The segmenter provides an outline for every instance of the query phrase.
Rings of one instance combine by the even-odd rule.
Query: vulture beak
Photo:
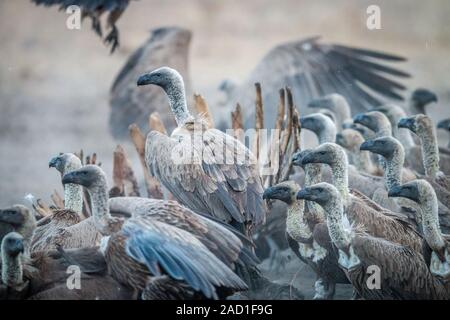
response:
[[[446,119],[439,121],[437,125],[437,128],[447,130],[449,129],[450,121],[450,119]]]
[[[313,194],[312,194],[310,189],[308,188],[304,188],[297,193],[296,197],[297,199],[312,200],[313,202]]]
[[[311,152],[309,153],[303,157],[301,161],[301,165],[304,166],[307,164],[312,163],[317,163],[317,160],[314,152]]]
[[[406,185],[401,185],[395,186],[390,189],[388,193],[388,197],[401,197],[409,199],[416,202],[419,200],[419,195],[417,187],[413,186],[409,184],[404,184]]]
[[[73,183],[74,184],[81,184],[81,180],[79,177],[79,176],[75,170],[64,175],[62,179],[62,183],[65,184]]]
[[[436,94],[426,89],[418,89],[413,92],[412,99],[417,102],[424,106],[432,102],[438,102],[438,98]]]
[[[52,167],[56,168],[58,161],[60,160],[59,157],[53,157],[49,162],[49,168],[53,168]]]
[[[272,196],[275,192],[276,191],[274,187],[270,187],[266,189],[263,194],[263,198],[264,200],[268,199],[272,199]]]
[[[300,152],[298,152],[293,155],[292,160],[293,165],[297,166],[301,166],[302,164],[302,156]]]
[[[140,76],[137,82],[137,85],[140,86],[151,84],[152,78],[151,74],[147,74]]]
[[[410,118],[403,118],[399,120],[398,124],[398,128],[404,128],[412,130],[413,126],[414,126],[415,120],[413,117],[408,117]]]
[[[374,141],[372,140],[368,140],[366,141],[360,145],[360,150],[363,151],[372,151],[372,149],[374,146]]]
[[[353,119],[353,122],[370,128],[371,127],[370,125],[372,118],[367,115],[363,113],[358,113],[360,114],[355,115]]]

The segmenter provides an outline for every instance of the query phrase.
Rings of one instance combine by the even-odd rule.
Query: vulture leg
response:
[[[110,32],[106,37],[104,41],[108,44],[111,44],[111,51],[109,52],[113,53],[118,46],[120,45],[119,40],[119,33],[118,29],[115,24],[122,14],[124,10],[114,10],[109,14],[108,19],[108,26],[110,26],[112,30]]]

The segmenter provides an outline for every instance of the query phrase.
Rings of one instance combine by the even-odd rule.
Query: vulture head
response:
[[[49,168],[53,167],[57,170],[62,174],[66,172],[80,168],[82,166],[81,161],[77,156],[71,153],[64,153],[59,155],[52,158],[49,162]]]
[[[164,66],[144,75],[140,76],[137,82],[138,86],[150,85],[151,84],[159,86],[166,91],[170,90],[171,86],[177,86],[181,85],[184,86],[182,77],[177,70]]]
[[[338,190],[333,186],[328,183],[322,182],[311,186],[306,187],[298,192],[296,198],[315,202],[322,206],[326,206],[331,200],[336,199],[340,197]]]
[[[319,113],[314,113],[309,115],[300,117],[300,124],[302,128],[312,131],[319,137],[326,135],[326,136],[330,135],[334,136],[336,133],[336,127],[334,123],[331,118],[323,114]]]
[[[442,129],[445,130],[450,131],[450,118],[446,119],[444,119],[438,122],[437,127],[438,129]]]
[[[404,118],[402,118],[398,123],[398,127],[401,128],[406,128],[418,135],[425,132],[429,132],[429,131],[434,129],[433,127],[433,123],[431,119],[431,118],[424,114],[418,114],[410,117]]]
[[[411,101],[420,113],[424,113],[425,115],[425,106],[432,102],[438,102],[438,98],[436,94],[428,89],[420,88],[415,90],[414,91],[411,96]]]
[[[67,184],[71,183],[83,186],[90,190],[94,189],[98,187],[104,187],[106,184],[106,178],[105,174],[101,168],[95,165],[87,165],[78,169],[65,174],[62,179],[62,184]]]
[[[364,138],[360,132],[356,130],[348,128],[343,130],[339,133],[336,136],[336,143],[346,149],[351,150],[355,150],[357,146],[359,146],[364,142]]]
[[[285,181],[270,187],[265,190],[263,194],[263,199],[267,199],[278,200],[285,202],[287,204],[291,204],[295,201],[298,190],[300,190],[300,186],[293,181]]]
[[[293,155],[292,162],[294,166],[299,166],[303,168],[303,166],[302,161],[304,157],[312,151],[312,149],[305,149],[303,150],[298,152]]]
[[[24,225],[27,221],[35,219],[33,213],[26,207],[22,205],[14,205],[14,206],[0,210],[0,221],[11,225],[16,228]]]
[[[345,151],[341,147],[336,144],[332,143],[325,143],[312,150],[302,158],[301,162],[303,166],[310,163],[320,163],[327,164],[331,166],[337,163],[347,163],[347,158],[346,160]]]
[[[424,195],[421,191],[424,187],[424,183],[428,183],[424,180],[414,180],[404,184],[395,186],[390,189],[388,193],[388,197],[401,197],[409,199],[419,204],[420,204],[425,200]]]
[[[1,245],[2,255],[4,254],[8,256],[9,257],[16,257],[20,254],[24,254],[24,245],[23,241],[24,241],[23,237],[19,233],[13,232],[11,232],[6,235],[3,239]]]
[[[354,123],[363,125],[364,126],[370,129],[375,132],[377,132],[382,129],[384,128],[391,127],[389,119],[382,113],[378,111],[369,111],[371,112],[361,113],[357,114],[353,119]]]
[[[380,155],[389,160],[393,158],[394,154],[404,147],[394,138],[389,136],[384,136],[386,137],[382,137],[365,141],[365,142],[360,145],[360,150],[365,151],[369,151]]]

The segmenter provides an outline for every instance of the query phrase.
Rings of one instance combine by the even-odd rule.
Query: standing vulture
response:
[[[101,22],[100,20],[102,15],[106,12],[108,13],[107,23],[107,27],[111,29],[110,33],[104,38],[104,42],[111,45],[111,52],[112,54],[119,45],[119,32],[116,23],[129,4],[130,0],[31,0],[37,5],[51,6],[58,5],[60,10],[65,10],[69,7],[74,5],[80,7],[82,16],[82,18],[89,17],[92,21],[92,29],[101,37],[103,37]]]
[[[187,106],[183,79],[177,71],[168,67],[163,67],[143,75],[138,80],[138,86],[153,84],[161,87],[166,93],[178,126],[169,137],[156,131],[150,132],[147,137],[145,151],[145,160],[149,169],[174,196],[178,201],[196,212],[212,216],[232,225],[241,232],[249,236],[251,229],[264,223],[266,215],[266,207],[262,198],[263,190],[256,159],[250,151],[241,142],[217,129],[209,129],[202,119],[196,119],[190,114]]]
[[[403,100],[401,93],[406,87],[398,80],[411,76],[407,73],[399,70],[386,63],[405,61],[403,57],[366,49],[360,49],[339,45],[323,44],[319,43],[319,37],[315,37],[279,45],[269,51],[250,74],[244,84],[234,86],[227,91],[228,97],[227,107],[211,106],[217,127],[222,130],[230,128],[229,113],[238,101],[244,108],[244,122],[244,128],[254,127],[254,83],[260,82],[262,86],[263,101],[268,107],[264,116],[265,128],[271,128],[275,122],[279,93],[279,89],[287,86],[291,87],[293,95],[298,107],[305,113],[307,104],[312,100],[327,95],[337,93],[341,95],[351,107],[352,113],[362,112],[384,103],[386,98],[396,100]],[[115,80],[115,84],[134,77],[140,73],[166,65],[177,69],[185,80],[189,79],[188,62],[189,40],[186,39],[188,31],[171,28],[162,28],[154,31],[149,41],[133,53]],[[149,90],[147,94],[138,94],[128,86],[131,81],[124,81],[121,87],[113,86],[110,102],[111,106],[110,125],[115,137],[124,137],[128,135],[127,127],[133,122],[144,123],[153,111],[161,111],[166,103],[161,100],[161,93],[157,90]],[[165,123],[170,131],[173,124],[169,121]]]
[[[110,103],[111,111],[109,120],[110,130],[113,136],[117,139],[129,138],[128,128],[130,124],[135,123],[142,128],[147,126],[148,117],[152,112],[157,111],[160,115],[162,120],[169,131],[173,130],[176,124],[171,114],[167,112],[168,104],[164,92],[159,88],[150,86],[145,88],[137,88],[135,84],[136,79],[142,74],[151,70],[164,66],[168,66],[178,70],[185,80],[187,91],[190,96],[190,86],[188,68],[188,53],[191,37],[191,32],[185,29],[174,27],[156,29],[152,31],[148,40],[138,49],[132,54],[114,81],[110,93]]]

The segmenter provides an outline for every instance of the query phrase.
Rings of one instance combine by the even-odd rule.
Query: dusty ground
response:
[[[49,170],[47,164],[50,157],[58,153],[82,149],[97,152],[107,172],[111,172],[111,155],[116,143],[109,135],[107,130],[108,108],[108,91],[114,77],[130,53],[146,39],[150,29],[165,25],[178,25],[191,29],[194,35],[191,53],[191,71],[195,90],[204,94],[207,99],[212,97],[219,82],[224,78],[241,80],[270,48],[281,42],[319,34],[323,35],[324,40],[391,51],[410,57],[410,61],[404,67],[415,75],[408,83],[409,87],[426,86],[438,91],[441,101],[430,113],[436,118],[450,115],[448,105],[450,98],[450,32],[448,25],[450,2],[446,0],[435,0],[431,2],[403,0],[392,1],[328,0],[315,1],[293,0],[278,1],[262,0],[244,1],[232,0],[222,1],[194,0],[190,1],[158,0],[133,1],[119,22],[122,46],[112,57],[86,23],[80,31],[71,31],[65,28],[66,15],[54,9],[37,8],[27,0],[0,1],[0,207],[21,202],[24,195],[29,192],[46,200],[53,189],[62,190],[56,172]],[[382,11],[382,30],[370,31],[365,26],[365,11],[368,4],[379,4]],[[140,170],[133,149],[127,144],[126,148],[133,157],[140,176]],[[444,133],[439,133],[441,139],[446,138]]]

